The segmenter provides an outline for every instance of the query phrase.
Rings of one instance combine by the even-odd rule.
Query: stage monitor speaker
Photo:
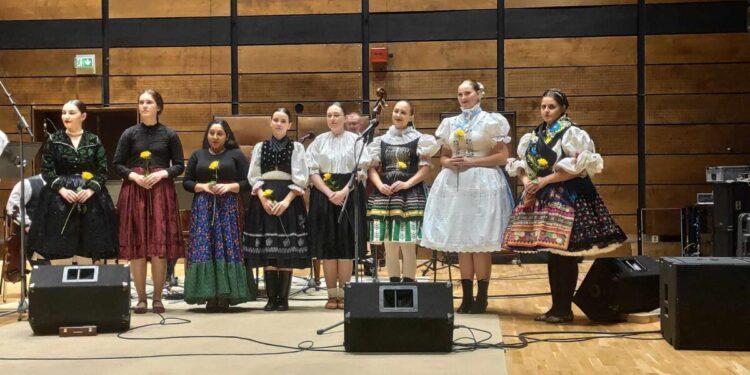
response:
[[[574,301],[587,317],[593,321],[611,322],[621,320],[621,314],[651,311],[659,307],[659,269],[658,262],[649,257],[643,256],[631,257],[601,258],[596,259],[574,297]]]
[[[114,265],[58,266],[44,265],[33,267],[29,287],[29,322],[35,334],[58,334],[58,327],[87,326],[97,326],[97,332],[123,332],[128,330],[130,325],[130,268],[122,265]]]
[[[347,352],[448,352],[452,351],[454,323],[452,288],[451,283],[347,283],[345,295],[344,345]]]
[[[716,257],[672,257],[662,258],[660,283],[661,319],[661,329],[663,337],[676,349],[713,350],[750,350],[750,272],[750,259],[744,258]]]

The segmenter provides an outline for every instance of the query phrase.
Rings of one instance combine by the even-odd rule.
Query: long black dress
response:
[[[30,232],[30,241],[31,249],[48,259],[56,259],[69,258],[75,255],[97,259],[109,259],[117,256],[118,244],[117,219],[113,203],[105,185],[107,177],[107,166],[106,155],[103,145],[95,134],[85,130],[76,149],[63,129],[50,135],[45,145],[42,160],[42,177],[48,184],[42,189],[39,205],[35,211]],[[96,193],[83,204],[69,204],[57,193],[64,187],[73,191],[91,189]]]

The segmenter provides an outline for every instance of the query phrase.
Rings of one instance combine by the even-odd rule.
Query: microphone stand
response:
[[[0,85],[12,106],[18,119],[18,125],[19,143],[20,149],[19,154],[15,161],[19,171],[19,175],[21,186],[21,195],[19,203],[20,212],[19,216],[20,230],[20,259],[21,265],[20,269],[22,273],[20,297],[17,310],[18,316],[17,320],[20,321],[23,315],[28,309],[26,282],[26,235],[25,231],[26,225],[25,186],[24,169],[26,165],[26,161],[24,158],[24,128],[33,141],[33,134],[26,120],[20,112],[11,94],[0,79]]]
[[[359,219],[360,215],[359,192],[359,182],[357,178],[357,174],[359,170],[359,163],[366,144],[364,138],[367,133],[362,133],[364,134],[356,139],[354,147],[357,157],[349,180],[346,185],[350,190],[350,194],[347,194],[342,206],[337,222],[340,225],[346,210],[346,206],[349,198],[353,193],[354,197],[354,221],[353,225],[354,235],[355,256],[354,260],[355,270],[355,283],[360,283],[360,276],[358,271],[360,243],[359,240]],[[328,331],[345,323],[344,319],[332,325],[315,331],[319,336]],[[362,140],[358,154],[357,151],[357,141]],[[374,131],[375,126],[377,126],[377,121],[371,130]]]
[[[356,159],[350,178],[346,186],[350,188],[350,194],[347,195],[343,203],[342,208],[337,221],[340,224],[346,211],[346,207],[353,188],[354,200],[354,234],[355,256],[354,262],[355,268],[355,283],[360,283],[360,276],[357,268],[359,264],[360,237],[359,228],[360,207],[359,200],[359,182],[357,179],[357,173],[359,170],[359,164],[367,142],[369,134],[374,132],[379,123],[378,115],[385,104],[385,91],[381,87],[377,91],[379,98],[374,107],[373,112],[373,118],[370,123],[370,125],[355,142],[354,148]],[[345,324],[345,319],[330,326],[317,330],[316,333],[320,335],[336,327]],[[357,148],[357,141],[362,141],[358,153]]]

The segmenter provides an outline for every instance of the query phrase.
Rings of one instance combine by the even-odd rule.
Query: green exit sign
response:
[[[96,74],[96,60],[95,55],[91,54],[87,54],[83,55],[76,55],[74,61],[74,66],[76,70],[76,74],[82,75],[91,74]]]

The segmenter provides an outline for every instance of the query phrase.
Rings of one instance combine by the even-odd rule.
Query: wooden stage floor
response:
[[[505,352],[509,374],[711,374],[750,374],[750,354],[746,352],[676,351],[656,333],[632,339],[618,338],[596,339],[588,341],[559,343],[536,342],[525,348]],[[560,332],[587,331],[621,332],[626,331],[650,331],[659,330],[659,322],[644,324],[635,323],[597,324],[589,321],[580,310],[574,307],[575,319],[571,324],[555,325],[533,321],[533,317],[545,311],[550,303],[548,296],[521,298],[501,298],[491,299],[488,314],[498,314],[502,332],[506,342],[515,342],[515,338],[506,336],[527,332],[552,331]],[[493,265],[490,295],[528,294],[548,292],[546,265],[531,264],[522,266],[514,265]],[[18,286],[11,283],[7,302],[16,301]],[[16,322],[16,314],[0,317],[0,326]],[[580,266],[579,281],[583,279],[592,262],[584,261]],[[438,274],[439,279],[448,279],[447,270],[441,270]],[[581,337],[576,333],[562,336],[554,334],[554,338],[569,337]],[[461,292],[457,284],[454,289],[456,296]],[[457,373],[471,373],[469,363],[466,371]],[[458,271],[453,269],[454,278],[458,277]],[[302,271],[300,276],[307,276],[306,272]],[[534,335],[539,338],[552,336]],[[0,372],[4,366],[0,362]],[[385,270],[381,268],[380,273],[384,274]]]

